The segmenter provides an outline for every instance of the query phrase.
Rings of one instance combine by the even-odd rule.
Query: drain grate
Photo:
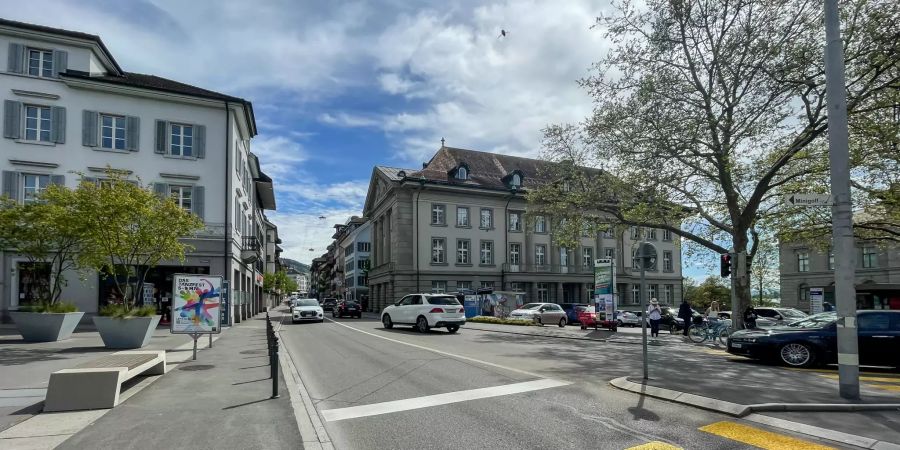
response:
[[[214,365],[189,365],[187,366],[179,367],[178,370],[189,371],[196,371],[207,370],[211,369],[215,367]]]

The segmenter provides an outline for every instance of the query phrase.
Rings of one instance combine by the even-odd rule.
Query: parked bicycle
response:
[[[723,320],[719,320],[712,323],[706,321],[701,324],[694,324],[690,326],[688,334],[689,339],[695,343],[701,343],[707,340],[717,341],[723,346],[727,344],[727,339],[730,333],[728,326]]]

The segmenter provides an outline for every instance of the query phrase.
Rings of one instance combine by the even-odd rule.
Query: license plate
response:
[[[742,344],[738,343],[732,343],[732,347],[735,348],[742,348]]]

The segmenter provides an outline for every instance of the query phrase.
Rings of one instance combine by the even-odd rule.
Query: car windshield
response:
[[[789,323],[787,326],[795,328],[809,329],[822,328],[835,322],[837,318],[836,314],[833,312],[826,312],[809,316],[803,319]]]
[[[807,317],[806,313],[793,309],[783,309],[778,311],[785,317],[791,319],[802,319]]]
[[[354,306],[358,306],[358,303],[354,302],[345,302],[345,306],[349,306],[347,307]]]
[[[428,303],[434,305],[459,305],[458,301],[455,297],[449,296],[440,296],[438,297],[431,297],[427,298]]]
[[[539,303],[530,303],[522,306],[520,309],[536,309],[540,308],[543,304]]]
[[[317,306],[319,305],[317,300],[313,299],[302,299],[296,301],[295,306]]]

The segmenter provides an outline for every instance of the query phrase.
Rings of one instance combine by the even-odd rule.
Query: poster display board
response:
[[[600,312],[605,312],[605,320],[615,320],[615,302],[614,291],[615,281],[614,262],[610,259],[596,259],[594,267],[594,287],[595,311]]]
[[[173,279],[173,288],[171,334],[216,334],[221,332],[221,296],[223,280],[221,276],[214,276],[194,274],[174,274]]]
[[[818,287],[809,288],[810,310],[810,314],[816,314],[824,312],[824,288]]]

